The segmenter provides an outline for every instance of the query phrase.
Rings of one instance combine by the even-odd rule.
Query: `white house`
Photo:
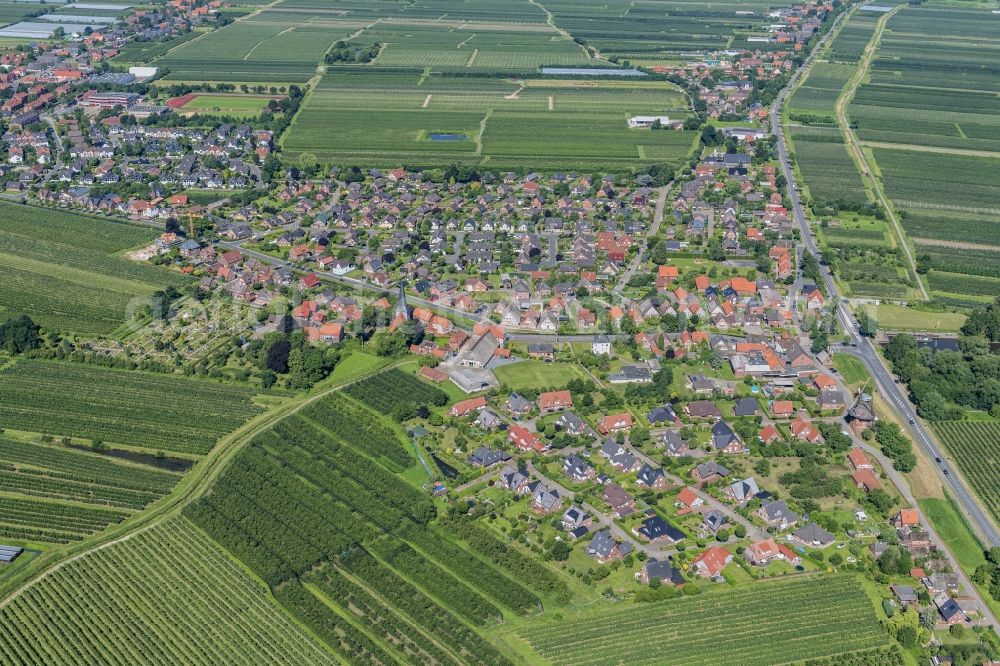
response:
[[[595,336],[592,342],[592,353],[595,355],[605,355],[610,356],[612,353],[612,344],[610,339],[604,335],[598,335],[600,336]]]

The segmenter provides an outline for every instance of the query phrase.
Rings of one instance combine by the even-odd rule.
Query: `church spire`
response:
[[[395,309],[396,319],[398,319],[401,315],[404,320],[409,321],[410,319],[410,311],[407,305],[404,287],[404,282],[400,280],[398,298]]]

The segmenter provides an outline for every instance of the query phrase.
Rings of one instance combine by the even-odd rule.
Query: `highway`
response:
[[[904,430],[924,451],[932,462],[935,471],[979,537],[988,546],[1000,546],[1000,531],[972,495],[956,471],[949,468],[944,455],[917,416],[914,408],[887,369],[869,339],[860,335],[852,315],[849,311],[828,268],[821,264],[822,277],[830,302],[835,302],[837,318],[850,341],[843,349],[861,360],[874,380],[880,393],[899,415]],[[791,201],[793,215],[801,231],[801,241],[809,252],[819,257],[819,249],[807,220],[795,181],[784,136],[781,130],[781,107],[811,64],[812,60],[820,53],[826,40],[836,33],[836,24],[812,51],[803,66],[797,70],[775,101],[770,111],[770,124],[776,139],[781,170],[788,184],[788,195]],[[838,23],[846,18],[850,12],[846,12],[837,19]]]

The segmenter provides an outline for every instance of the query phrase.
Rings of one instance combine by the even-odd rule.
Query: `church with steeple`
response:
[[[393,331],[403,323],[411,320],[411,311],[407,305],[404,286],[404,282],[400,280],[398,299],[395,308],[393,320],[389,326],[389,330]]]

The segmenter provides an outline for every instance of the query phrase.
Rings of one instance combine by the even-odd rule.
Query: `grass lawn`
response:
[[[877,306],[868,306],[868,313],[875,317],[880,328],[893,330],[936,331],[945,332],[957,332],[965,322],[967,316],[961,313],[943,312],[928,312],[897,305],[882,304]]]
[[[368,354],[363,352],[355,351],[337,364],[328,379],[328,383],[336,383],[353,379],[372,372],[389,363],[393,359]]]
[[[985,554],[982,546],[956,508],[952,500],[947,496],[943,498],[918,499],[918,505],[957,560],[959,564],[966,573],[971,575],[979,565],[985,563]],[[991,608],[995,614],[1000,612],[1000,602],[992,597],[988,589],[973,583],[977,588],[982,598]]]
[[[833,355],[833,364],[842,377],[845,383],[853,389],[869,381],[871,377],[862,362],[853,356],[845,353],[838,353]]]
[[[917,500],[921,509],[932,523],[940,536],[946,543],[965,571],[970,574],[980,565],[986,563],[983,548],[970,530],[963,518],[957,511],[951,499],[947,498],[930,498]]]
[[[563,388],[570,381],[574,379],[587,379],[586,375],[576,365],[556,362],[549,363],[538,360],[527,360],[502,366],[495,369],[494,373],[502,384],[515,391],[527,388]]]
[[[254,114],[260,113],[274,96],[248,95],[209,95],[199,94],[181,108],[181,112],[209,112],[216,111],[229,113],[234,112],[248,112]]]

